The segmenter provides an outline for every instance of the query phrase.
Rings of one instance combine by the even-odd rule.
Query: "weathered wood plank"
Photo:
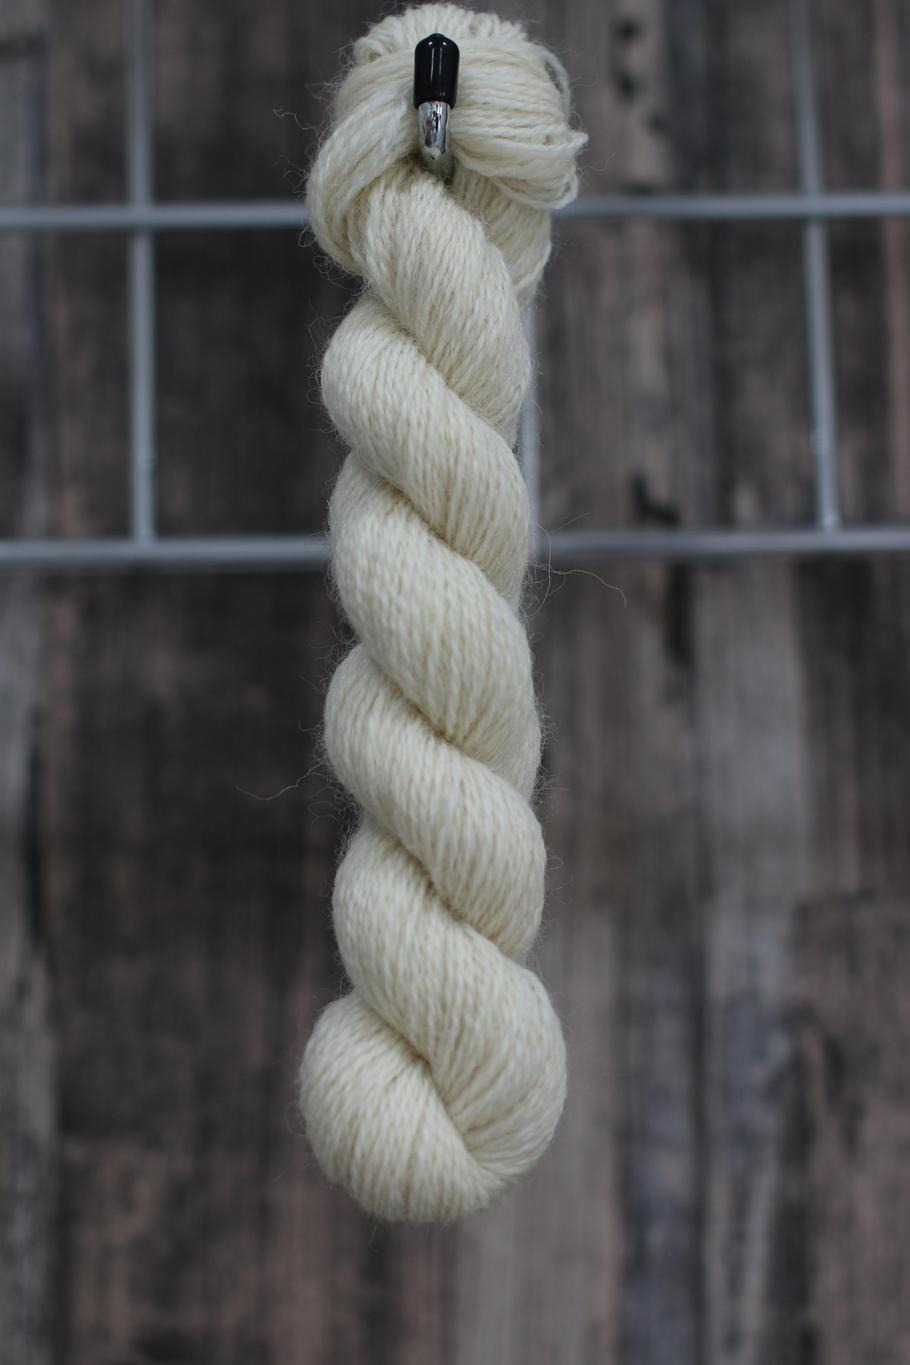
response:
[[[910,1319],[906,1291],[908,1264],[906,1228],[910,1213],[905,1172],[910,1135],[907,976],[908,962],[908,898],[869,887],[868,891],[807,901],[800,918],[796,950],[795,1003],[798,1021],[798,1099],[804,1135],[801,1198],[805,1223],[812,1229],[811,1275],[807,1277],[803,1332],[815,1358],[838,1365],[862,1359],[896,1365],[910,1351]]]
[[[128,527],[128,373],[126,313],[126,246],[122,236],[46,238],[42,306],[49,332],[47,352],[37,357],[51,421],[46,470],[48,533],[70,535],[124,534]],[[125,8],[115,0],[91,0],[84,8],[50,0],[46,112],[48,162],[44,195],[49,201],[117,201],[124,196],[124,49],[121,19]]]
[[[35,822],[40,759],[36,745],[38,682],[41,665],[41,587],[25,581],[0,583],[0,1343],[10,1361],[49,1365],[54,1358],[53,1309],[57,1286],[56,1225],[58,1219],[56,1073],[52,1012],[48,994],[47,941],[43,919],[42,869]],[[4,535],[40,532],[47,427],[42,410],[42,390],[32,362],[43,342],[44,324],[36,305],[40,287],[40,254],[34,242],[3,241],[0,254],[0,521]],[[9,201],[26,201],[40,194],[44,171],[42,127],[48,17],[43,5],[15,1],[0,14],[0,186]]]
[[[777,1270],[793,1253],[781,1231],[781,1211],[791,1173],[784,1135],[788,1115],[780,1095],[792,1052],[789,1025],[791,925],[810,876],[803,681],[800,670],[799,620],[789,566],[745,565],[702,572],[695,595],[696,717],[700,773],[702,887],[705,909],[705,1071],[704,1075],[706,1316],[710,1325],[706,1358],[717,1362],[802,1361],[792,1291],[780,1283]]]
[[[311,661],[332,644],[331,618],[319,580],[222,579],[73,584],[54,595],[47,648],[45,736],[55,761],[41,811],[54,959],[56,1008],[67,1023],[60,1037],[69,1358],[82,1361],[164,1353],[167,1358],[268,1359],[271,1221],[265,1210],[281,1198],[301,1155],[288,1118],[308,973],[331,965],[324,901],[338,823],[318,814],[324,780],[318,773],[274,802],[257,801],[244,792],[273,793],[307,772],[312,760],[310,733],[320,710]],[[316,1236],[306,1211],[297,1235]]]
[[[610,572],[627,594],[628,604],[595,580],[571,577],[550,600],[544,620],[545,693],[558,730],[548,753],[548,826],[559,888],[547,948],[558,954],[557,994],[566,1013],[576,1066],[565,1128],[554,1152],[561,1188],[571,1190],[573,1212],[565,1225],[557,1212],[549,1233],[570,1238],[570,1262],[557,1271],[579,1313],[572,1323],[573,1359],[699,1361],[702,1341],[699,1240],[701,1140],[698,1121],[701,975],[693,755],[685,719],[691,703],[689,674],[665,629],[674,593],[672,577],[658,568]],[[547,1305],[559,1323],[555,1302]]]
[[[53,1358],[54,1305],[56,1294],[58,1196],[57,1163],[56,1055],[48,983],[47,945],[42,917],[42,877],[34,823],[36,697],[40,654],[39,591],[22,581],[0,586],[0,829],[0,1163],[0,1338],[10,1361],[49,1365]]]

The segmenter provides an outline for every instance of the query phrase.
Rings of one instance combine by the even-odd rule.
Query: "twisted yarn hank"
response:
[[[301,1067],[301,1102],[310,1142],[328,1178],[346,1187],[367,1210],[386,1219],[449,1220],[480,1209],[535,1161],[551,1138],[565,1098],[565,1055],[561,1027],[542,983],[523,963],[538,930],[544,894],[545,850],[531,803],[541,749],[530,652],[519,609],[529,543],[529,501],[513,450],[531,364],[521,318],[550,253],[550,211],[577,193],[575,159],[585,136],[568,125],[568,81],[558,61],[514,23],[446,4],[430,4],[384,19],[354,45],[353,62],[336,94],[333,126],[311,170],[306,198],[311,224],[322,249],[367,286],[327,348],[322,368],[322,399],[350,450],[331,498],[329,520],[335,581],[359,642],[336,670],[325,704],[325,745],[337,776],[363,809],[363,819],[337,871],[332,904],[337,941],[353,990],[320,1014]],[[455,176],[447,186],[419,165],[411,88],[414,46],[439,30],[462,49],[458,102],[449,121]]]

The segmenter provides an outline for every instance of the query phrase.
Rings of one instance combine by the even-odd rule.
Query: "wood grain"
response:
[[[40,585],[24,580],[0,582],[0,1121],[0,1343],[9,1360],[51,1365],[59,1225],[55,1031],[46,928],[41,908],[43,867],[37,829],[36,791],[40,764],[35,731],[42,644]],[[41,528],[47,428],[43,415],[40,378],[32,364],[41,327],[35,304],[40,281],[40,254],[34,242],[0,242],[0,473],[2,534],[36,534]],[[0,17],[0,181],[13,200],[34,198],[40,182],[40,127],[46,65],[47,16],[43,9],[16,1]]]
[[[343,983],[328,918],[332,872],[352,815],[320,759],[322,689],[348,638],[320,576],[133,576],[0,585],[0,659],[0,1339],[9,1365],[491,1365],[903,1365],[910,1348],[906,1193],[908,1012],[906,1007],[910,678],[910,568],[904,563],[587,566],[565,577],[542,557],[527,609],[549,729],[539,802],[550,849],[550,898],[536,961],[559,1005],[570,1045],[570,1099],[554,1145],[533,1175],[494,1210],[451,1229],[379,1228],[324,1182],[305,1146],[293,1099],[299,1054],[316,1013]],[[539,313],[544,522],[549,527],[799,524],[813,505],[799,231],[792,226],[574,225],[561,228]],[[291,234],[176,234],[158,242],[160,518],[166,532],[288,531],[318,528],[341,453],[316,398],[317,357],[352,291]],[[797,185],[787,0],[745,8],[713,0],[538,1],[521,9],[567,60],[591,142],[584,159],[588,191],[783,190]],[[125,243],[116,238],[0,244],[0,515],[3,533],[117,534],[127,522]],[[169,199],[272,197],[298,189],[342,46],[375,16],[370,6],[156,2],[156,192]],[[9,199],[116,199],[123,193],[123,33],[117,0],[14,0],[0,19],[0,169]],[[844,495],[850,518],[898,518],[910,509],[907,229],[840,223],[831,232]],[[827,180],[834,187],[906,181],[907,18],[900,0],[813,0]]]

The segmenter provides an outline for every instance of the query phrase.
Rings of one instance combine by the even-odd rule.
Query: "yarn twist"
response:
[[[354,61],[336,94],[334,125],[311,170],[307,198],[311,225],[322,248],[367,285],[324,354],[321,391],[329,414],[350,449],[331,499],[328,521],[338,595],[360,641],[335,672],[325,704],[325,744],[335,771],[364,813],[337,873],[333,899],[335,932],[353,990],[322,1012],[307,1047],[301,1071],[301,1101],[310,1142],[324,1170],[368,1210],[388,1219],[448,1220],[481,1208],[540,1155],[553,1133],[565,1096],[565,1056],[561,1029],[545,988],[523,962],[536,935],[543,901],[546,851],[530,802],[541,752],[530,651],[518,608],[529,546],[529,501],[513,450],[531,363],[521,319],[550,252],[549,211],[576,193],[575,157],[585,137],[569,126],[567,80],[560,64],[513,23],[446,4],[423,6],[383,20],[354,45]],[[415,44],[434,30],[446,33],[461,46],[459,97],[449,125],[456,172],[448,187],[419,165],[410,92]]]

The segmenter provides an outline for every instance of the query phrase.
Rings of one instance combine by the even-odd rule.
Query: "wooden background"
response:
[[[531,611],[542,695],[552,724],[540,804],[552,857],[549,909],[537,960],[564,1017],[571,1050],[571,1097],[554,1146],[534,1174],[494,1211],[446,1231],[377,1227],[323,1182],[306,1149],[293,1101],[296,1066],[314,1015],[341,984],[327,913],[332,870],[350,812],[317,758],[322,691],[346,637],[319,574],[0,581],[0,1357],[5,1365],[836,1365],[900,1365],[910,1359],[910,838],[910,564],[864,561],[619,566],[535,578]],[[561,228],[539,316],[545,526],[753,524],[805,521],[812,502],[799,228],[580,224]],[[158,248],[160,523],[168,533],[317,529],[340,454],[318,402],[315,365],[350,293],[292,232],[165,235]],[[567,61],[587,130],[586,190],[776,190],[796,187],[787,0],[530,0],[523,12]],[[125,252],[122,238],[0,239],[0,534],[121,534],[127,526]],[[156,0],[156,182],[162,198],[278,197],[298,189],[341,47],[376,17],[367,1]],[[0,192],[6,201],[116,199],[124,194],[123,38],[119,0],[5,0],[0,8]],[[832,229],[841,474],[851,520],[910,517],[910,254],[904,225],[867,222]],[[827,183],[852,188],[907,184],[910,16],[903,0],[814,0]]]

